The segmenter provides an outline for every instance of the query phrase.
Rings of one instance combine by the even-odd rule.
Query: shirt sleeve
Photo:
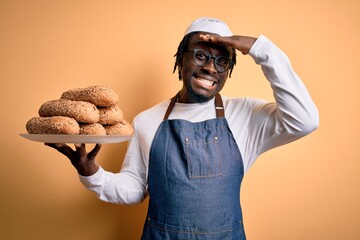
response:
[[[248,151],[251,147],[248,166],[252,164],[256,157],[262,153],[272,148],[288,143],[304,136],[315,130],[318,126],[319,122],[319,116],[318,111],[312,99],[300,78],[294,71],[288,58],[282,51],[269,40],[265,36],[261,35],[254,44],[249,53],[256,63],[260,65],[263,72],[266,78],[270,83],[273,91],[275,102],[271,103],[259,101],[252,108],[249,121],[248,132]]]
[[[114,173],[106,171],[101,167],[94,175],[88,176],[79,176],[81,183],[89,190],[95,192],[99,199],[106,202],[121,204],[136,204],[143,201],[147,194],[146,183],[147,169],[141,156],[141,152],[137,142],[136,132],[130,141],[123,165],[121,171],[118,173]],[[128,163],[132,159],[132,164]]]

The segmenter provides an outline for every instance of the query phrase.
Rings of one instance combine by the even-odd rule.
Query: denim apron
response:
[[[246,239],[243,226],[240,202],[240,186],[244,174],[242,158],[238,147],[229,128],[227,121],[224,116],[224,111],[221,96],[217,93],[215,101],[216,118],[195,123],[179,119],[167,120],[176,102],[176,95],[171,101],[163,121],[160,125],[154,137],[150,151],[148,177],[149,206],[142,236],[142,240],[187,240],[191,239],[236,240]]]

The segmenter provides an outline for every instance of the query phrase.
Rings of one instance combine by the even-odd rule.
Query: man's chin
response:
[[[202,102],[206,102],[212,99],[213,97],[214,96],[209,96],[204,94],[193,92],[191,92],[190,95],[193,102],[201,103]]]

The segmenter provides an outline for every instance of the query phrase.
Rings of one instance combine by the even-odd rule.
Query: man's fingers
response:
[[[100,150],[102,145],[100,144],[96,144],[96,145],[92,151],[88,153],[88,158],[90,159],[94,159]]]
[[[59,143],[45,143],[45,145],[51,147],[55,149],[69,158],[71,157],[74,151],[73,151],[71,147],[65,144]]]
[[[60,143],[44,143],[44,145],[51,147],[57,150],[58,150],[68,147],[66,144]]]
[[[204,41],[210,42],[215,44],[222,45],[228,47],[235,48],[234,43],[234,39],[233,41],[232,37],[224,37],[211,34],[200,34],[199,37]]]
[[[81,156],[86,155],[86,148],[84,143],[80,144],[74,144],[74,145],[77,153],[78,152]]]
[[[211,42],[216,43],[224,44],[228,42],[226,38],[219,36],[207,34],[200,34],[199,36],[202,40]]]
[[[75,151],[69,146],[67,144],[49,143],[45,143],[45,145],[51,147],[55,149],[69,158],[72,163],[76,165],[77,161],[79,163],[83,160],[94,160],[101,148],[101,144],[96,144],[96,146],[88,153],[86,152],[86,148],[85,144],[74,144],[75,148]]]

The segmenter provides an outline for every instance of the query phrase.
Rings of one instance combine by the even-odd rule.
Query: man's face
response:
[[[197,66],[194,61],[194,52],[185,52],[181,64],[182,68],[182,72],[183,86],[181,97],[182,102],[188,102],[190,103],[207,101],[213,98],[217,93],[221,91],[226,81],[228,74],[228,70],[221,73],[216,69],[215,64],[215,60],[211,59],[209,63],[202,67]],[[188,46],[186,50],[201,49],[206,51],[215,57],[220,56],[231,58],[229,51],[225,47],[217,45],[202,41],[199,37],[199,34],[195,34],[189,41]]]

